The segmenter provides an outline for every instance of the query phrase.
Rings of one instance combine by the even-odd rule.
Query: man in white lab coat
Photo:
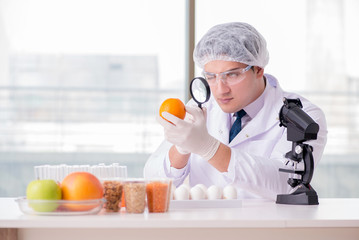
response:
[[[203,109],[198,108],[191,99],[186,106],[186,118],[182,120],[168,113],[161,114],[173,124],[159,117],[158,121],[164,128],[165,140],[147,162],[144,169],[144,177],[160,176],[173,178],[176,186],[181,185],[187,176],[191,187],[201,183],[207,186],[216,185],[223,188],[228,185],[232,185],[236,187],[239,198],[251,198],[255,197],[271,199],[275,199],[277,194],[288,193],[292,188],[287,184],[288,174],[277,171],[288,160],[283,156],[292,148],[292,143],[287,140],[287,129],[279,126],[279,112],[283,104],[283,98],[300,98],[304,110],[320,127],[317,140],[308,142],[313,148],[314,166],[320,161],[326,143],[327,133],[326,120],[323,112],[316,106],[297,94],[285,92],[281,88],[276,78],[268,74],[264,74],[264,68],[268,62],[269,58],[265,39],[249,24],[236,22],[217,25],[209,30],[198,43],[194,51],[194,62],[203,69],[204,76],[210,86],[211,94],[210,100],[203,105]],[[237,135],[230,135],[232,125],[240,125]]]

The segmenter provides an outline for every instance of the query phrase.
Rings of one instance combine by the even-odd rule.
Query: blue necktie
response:
[[[231,142],[236,135],[240,132],[242,127],[242,123],[241,121],[242,117],[246,115],[246,113],[243,109],[235,113],[236,119],[231,128],[229,138],[229,142]]]

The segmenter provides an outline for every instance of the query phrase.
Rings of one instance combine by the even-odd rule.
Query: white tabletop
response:
[[[172,209],[167,213],[156,213],[130,214],[123,212],[112,214],[101,212],[97,215],[69,216],[42,216],[26,215],[21,212],[13,198],[0,198],[0,228],[79,228],[103,229],[110,228],[146,228],[253,228],[325,228],[329,227],[350,228],[359,228],[359,199],[320,199],[320,204],[311,206],[295,205],[285,205],[277,204],[273,201],[259,200],[243,200],[240,208],[212,208],[190,209]]]

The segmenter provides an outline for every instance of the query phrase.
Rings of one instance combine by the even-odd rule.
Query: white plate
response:
[[[170,203],[170,209],[179,209],[198,208],[240,208],[242,205],[242,201],[237,199],[231,200],[223,199],[221,200],[172,200]]]

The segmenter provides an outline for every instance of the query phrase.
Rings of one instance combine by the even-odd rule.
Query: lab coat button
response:
[[[249,135],[248,134],[245,135],[248,139]]]

